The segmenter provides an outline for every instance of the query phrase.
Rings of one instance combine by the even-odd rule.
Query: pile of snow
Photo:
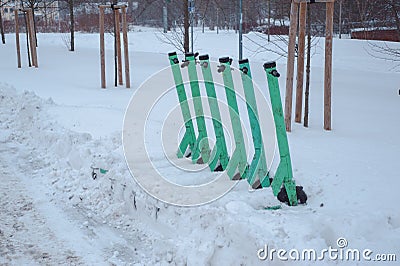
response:
[[[52,99],[42,100],[33,93],[27,91],[20,93],[3,83],[0,89],[2,133],[1,142],[6,143],[9,149],[13,148],[13,154],[7,159],[8,167],[17,175],[25,175],[24,180],[32,189],[35,196],[62,206],[68,212],[76,211],[86,217],[81,226],[90,227],[97,236],[101,231],[98,227],[104,224],[117,229],[131,241],[133,236],[139,237],[140,242],[124,250],[121,246],[117,253],[122,256],[121,261],[136,260],[134,250],[147,249],[145,258],[140,257],[139,262],[146,263],[173,260],[177,263],[187,263],[202,264],[212,261],[227,252],[223,249],[229,247],[233,250],[240,249],[245,237],[248,242],[242,256],[243,263],[258,260],[255,255],[258,230],[254,230],[253,235],[245,231],[246,223],[238,224],[235,217],[239,214],[249,214],[257,207],[262,207],[261,202],[265,202],[264,193],[260,193],[254,202],[259,202],[253,207],[243,202],[235,200],[240,193],[247,193],[247,186],[241,186],[239,194],[220,201],[219,203],[191,209],[174,207],[157,201],[146,194],[136,185],[127,168],[123,154],[120,135],[93,140],[90,134],[74,132],[59,125],[46,111],[55,107]],[[101,167],[110,170],[105,174],[99,174],[97,179],[93,180],[91,174],[91,166]],[[238,233],[230,234],[234,231],[240,231],[244,234]],[[231,262],[238,261],[236,256]],[[263,216],[258,223],[263,223]],[[268,199],[273,202],[272,196]]]

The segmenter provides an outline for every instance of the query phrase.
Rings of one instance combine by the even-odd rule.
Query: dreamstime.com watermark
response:
[[[397,259],[396,254],[376,254],[370,249],[364,249],[348,248],[348,243],[346,239],[341,237],[337,239],[337,248],[330,246],[327,248],[321,250],[311,249],[292,249],[290,250],[269,248],[267,244],[262,248],[257,251],[257,255],[260,260],[267,260],[271,261],[275,260],[286,261],[321,261],[325,260],[338,261],[361,261],[384,262],[395,262]]]

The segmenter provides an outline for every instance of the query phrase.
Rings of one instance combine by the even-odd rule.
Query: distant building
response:
[[[14,20],[14,11],[16,7],[12,4],[7,4],[1,8],[0,9],[1,14],[2,12],[2,17],[4,21],[7,21]]]
[[[97,2],[84,2],[75,8],[75,12],[78,14],[98,14],[99,11],[98,6],[105,3]],[[127,11],[134,10],[138,8],[138,2],[124,1],[119,1],[118,4],[121,5],[126,5],[127,7]]]
[[[59,17],[59,1],[52,1],[50,2],[44,1],[38,3],[37,8],[35,8],[35,16],[40,19],[41,18],[51,23],[52,22],[58,21]],[[11,1],[2,7],[0,11],[2,12],[4,22],[5,21],[9,21],[14,20],[14,11],[16,8],[19,9],[21,8],[21,1],[17,0],[13,1]]]
[[[357,39],[372,40],[389,41],[396,42],[400,42],[400,37],[398,32],[397,29],[393,28],[360,28],[358,29],[352,29],[351,32],[351,39]]]
[[[46,21],[50,23],[53,23],[59,20],[60,16],[59,11],[59,1],[55,1],[48,3],[45,1],[39,3],[37,8],[35,11],[35,16],[39,17]]]

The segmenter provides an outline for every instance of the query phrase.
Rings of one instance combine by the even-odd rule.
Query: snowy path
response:
[[[33,158],[38,155],[24,147],[10,143],[1,143],[0,150],[0,167],[1,171],[0,188],[0,264],[25,265],[36,263],[40,265],[124,265],[129,261],[134,262],[133,256],[144,251],[134,247],[135,240],[140,239],[139,234],[144,238],[144,233],[135,231],[128,234],[122,230],[110,227],[107,223],[89,214],[89,210],[78,208],[72,208],[65,204],[51,200],[44,185],[40,180],[27,176],[19,171],[25,168],[31,169],[39,166],[36,160],[19,160],[17,165],[10,154],[18,154],[24,158]],[[146,243],[141,242],[141,246],[146,248]]]
[[[95,181],[90,176],[90,161],[81,160],[81,151],[106,154],[98,149],[113,150],[109,147],[98,148],[98,141],[85,138],[85,134],[71,132],[48,120],[48,113],[42,111],[52,105],[29,93],[17,94],[10,88],[0,88],[0,243],[0,265],[61,265],[134,265],[138,263],[153,264],[165,256],[152,257],[154,242],[164,247],[173,234],[164,227],[157,229],[154,217],[154,208],[148,206],[138,199],[139,209],[133,218],[123,220],[121,217],[125,211],[118,208],[119,202],[114,201],[115,193],[124,197],[124,189],[126,185],[122,182],[116,183],[112,176],[108,178],[101,176]],[[122,156],[110,153],[104,160],[115,160],[112,156]],[[132,195],[131,190],[126,190],[127,197]],[[122,158],[118,159],[127,171]],[[107,138],[106,143],[112,146],[111,140]],[[167,260],[171,260],[172,255],[168,255]],[[128,174],[129,182],[133,181]]]
[[[38,203],[33,200],[21,178],[16,175],[5,162],[7,161],[6,156],[9,148],[8,145],[2,145],[0,152],[0,166],[2,170],[1,174],[0,191],[1,202],[0,205],[0,264],[6,264],[11,262],[16,265],[30,264],[35,261],[38,264],[62,264],[75,265],[84,263],[82,259],[75,251],[66,247],[64,242],[58,238],[56,234],[49,227],[48,222],[38,208]]]

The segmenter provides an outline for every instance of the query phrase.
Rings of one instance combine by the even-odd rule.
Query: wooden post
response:
[[[332,69],[332,60],[333,26],[334,2],[326,2],[326,29],[325,52],[325,67],[324,90],[324,130],[331,130],[331,91]]]
[[[27,11],[29,12],[30,26],[30,32],[32,47],[32,51],[31,56],[32,54],[32,60],[33,64],[37,69],[38,67],[37,50],[36,41],[36,37],[34,21],[33,11],[30,9]]]
[[[106,88],[106,82],[105,63],[105,50],[104,31],[104,7],[102,7],[100,6],[99,22],[100,40],[100,50],[101,70],[101,88]]]
[[[29,23],[27,14],[23,9],[23,13],[25,25],[25,31],[27,51],[28,59],[28,66],[31,67],[32,67],[31,58],[30,44],[29,37]]]
[[[122,64],[121,32],[121,27],[122,27],[123,34],[124,56],[126,87],[130,88],[129,58],[128,47],[127,24],[126,11],[127,5],[99,5],[100,15],[99,13],[100,35],[100,46],[101,68],[101,87],[106,89],[106,78],[105,55],[105,41],[104,36],[105,32],[105,28],[104,24],[105,20],[105,8],[111,8],[113,13],[114,21],[114,49],[115,71],[115,86],[119,85],[123,85]],[[122,15],[122,23],[121,20],[121,13]],[[120,15],[120,9],[122,10]]]
[[[36,37],[35,30],[33,13],[32,9],[28,9],[28,18],[30,26],[29,34],[30,36],[30,41],[32,49],[31,54],[33,66],[35,66],[37,69],[38,67],[37,51],[36,46]]]
[[[126,12],[126,6],[125,6],[123,7],[122,8],[122,20],[123,40],[124,47],[125,71],[125,76],[126,88],[130,88],[130,79],[129,60],[128,41],[128,37],[127,32],[128,30]]]
[[[302,111],[303,91],[304,69],[305,47],[305,37],[307,10],[307,3],[300,3],[299,27],[298,48],[297,71],[296,99],[295,114],[295,122],[301,123]]]
[[[285,114],[286,130],[291,131],[291,118],[292,98],[294,63],[294,50],[297,25],[297,20],[295,20],[297,12],[295,4],[300,4],[300,22],[299,45],[299,50],[296,98],[296,110],[295,121],[300,123],[301,119],[302,92],[304,69],[304,28],[303,24],[306,24],[306,19],[305,10],[302,5],[308,3],[326,3],[326,27],[325,50],[325,62],[324,85],[324,130],[331,130],[331,94],[332,72],[332,62],[333,32],[333,26],[334,4],[335,0],[292,0],[289,37],[288,54],[286,89],[286,99]],[[305,119],[308,118],[308,112],[306,109]],[[309,87],[309,80],[307,80],[307,88]],[[309,122],[305,121],[305,127]],[[305,93],[308,94],[308,88]],[[306,72],[310,72],[308,68]],[[308,108],[308,104],[306,104],[306,108]]]
[[[33,28],[31,17],[31,10],[27,10],[26,12],[27,20],[27,33],[26,33],[28,36],[29,44],[31,52],[30,54],[32,65],[36,67],[36,64],[34,58],[34,49],[35,44],[34,37],[32,31],[32,26]]]
[[[286,129],[289,133],[291,130],[291,121],[292,105],[293,89],[294,67],[295,50],[296,38],[298,19],[298,12],[299,4],[292,1],[291,5],[290,22],[289,38],[288,49],[287,72],[286,85],[286,89],[285,112],[285,119]]]
[[[120,23],[120,13],[119,9],[115,9],[114,11],[115,13],[115,17],[116,33],[115,31],[116,37],[116,41],[117,57],[118,77],[118,83],[119,85],[123,85],[122,66],[122,59],[121,42],[121,38],[120,34],[121,30]]]
[[[18,9],[16,9],[14,10],[15,20],[15,27],[16,41],[17,59],[18,64],[18,68],[21,68],[21,53],[20,46],[19,29],[19,24],[18,13]]]

